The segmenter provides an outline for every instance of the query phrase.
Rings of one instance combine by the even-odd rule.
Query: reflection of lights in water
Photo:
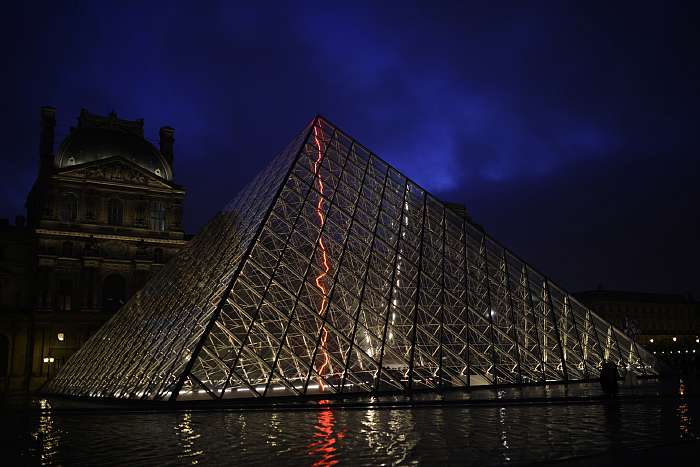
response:
[[[53,417],[51,404],[44,398],[39,401],[40,414],[39,419],[39,425],[36,431],[32,433],[33,438],[40,443],[40,451],[41,465],[52,465],[56,463],[56,459],[60,445],[62,431],[55,426],[55,422]]]
[[[267,444],[274,448],[278,448],[278,440],[282,431],[280,423],[279,416],[277,412],[272,412],[270,419],[270,430],[267,436]]]
[[[182,420],[175,428],[179,436],[182,450],[182,454],[177,457],[182,458],[191,458],[191,464],[197,464],[199,461],[198,457],[200,457],[204,454],[204,450],[195,450],[195,442],[201,435],[195,432],[192,423],[192,414],[188,411],[183,414]]]
[[[314,125],[314,139],[317,149],[317,159],[313,165],[313,171],[318,180],[318,187],[320,194],[316,210],[319,220],[319,226],[322,233],[325,222],[325,217],[323,212],[324,198],[324,184],[320,172],[320,166],[323,156],[320,139],[318,133],[318,127]],[[328,300],[326,296],[327,290],[322,280],[328,273],[330,269],[326,247],[325,247],[322,234],[319,238],[319,248],[322,254],[322,259],[323,271],[316,277],[315,282],[317,287],[322,293],[322,301],[319,307],[319,316],[323,318],[327,310]],[[318,380],[321,391],[325,389],[325,384],[322,378],[324,371],[329,364],[329,357],[326,348],[328,336],[328,331],[324,323],[322,330],[322,334],[320,343],[320,347],[323,357],[322,363],[317,372],[319,376]]]
[[[686,390],[685,386],[683,382],[681,382],[679,388],[679,395],[681,400],[676,410],[676,414],[679,420],[679,435],[681,439],[687,439],[689,434],[690,428],[690,423],[689,408],[684,396],[685,396]]]
[[[334,428],[335,422],[332,410],[329,408],[319,412],[316,423],[314,436],[315,440],[307,446],[309,449],[309,456],[317,458],[312,465],[315,466],[329,466],[337,464],[339,461],[335,454],[337,450],[336,443],[345,437],[344,432],[334,432]],[[323,400],[318,403],[324,405],[330,402],[326,400]]]
[[[499,414],[499,421],[502,427],[501,436],[501,440],[503,448],[507,450],[509,449],[506,426],[506,407],[501,407]],[[511,459],[507,452],[507,451],[503,451],[503,457],[505,461],[510,461]]]

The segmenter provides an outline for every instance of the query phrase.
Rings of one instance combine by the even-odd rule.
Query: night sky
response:
[[[125,119],[145,118],[147,138],[156,141],[159,126],[170,125],[176,129],[175,180],[187,188],[186,229],[194,234],[318,112],[442,199],[465,203],[472,217],[496,238],[570,291],[598,288],[700,295],[699,144],[700,89],[698,11],[690,2],[580,2],[488,2],[409,6],[406,2],[356,4],[351,8],[330,7],[334,2],[269,4],[257,8],[233,6],[233,2],[54,2],[4,5],[0,41],[5,66],[2,75],[4,102],[0,114],[3,140],[0,217],[13,217],[24,210],[24,200],[36,175],[39,109],[43,104],[57,107],[59,142],[83,107],[98,114],[113,111]]]

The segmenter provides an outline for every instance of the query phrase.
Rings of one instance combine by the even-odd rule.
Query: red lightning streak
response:
[[[319,246],[322,253],[323,272],[318,275],[315,280],[316,286],[322,293],[322,301],[319,308],[319,315],[323,318],[326,312],[328,303],[326,296],[327,290],[323,282],[323,278],[327,275],[330,269],[327,252],[321,235],[319,239]],[[318,131],[318,127],[314,126],[314,139],[317,149],[317,159],[313,165],[313,172],[317,177],[319,190],[322,196],[324,193],[324,184],[319,169],[323,157]],[[322,335],[320,344],[323,357],[323,361],[320,367],[317,371],[319,375],[318,379],[321,390],[325,390],[325,385],[321,377],[329,362],[329,357],[326,349],[326,345],[328,337],[328,331],[324,323],[322,330]],[[318,216],[321,229],[322,230],[325,223],[325,217],[323,212],[324,198],[320,195],[316,208],[316,212]]]

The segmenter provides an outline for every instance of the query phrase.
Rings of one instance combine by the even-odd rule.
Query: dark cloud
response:
[[[195,232],[316,113],[322,113],[435,194],[464,202],[485,227],[570,288],[589,288],[601,282],[610,287],[699,293],[694,264],[698,264],[697,167],[698,90],[697,9],[692,2],[596,4],[563,2],[502,2],[496,7],[458,1],[454,4],[358,3],[342,8],[323,3],[236,5],[231,2],[170,2],[57,2],[18,4],[6,12],[0,41],[8,72],[3,74],[6,102],[0,113],[5,145],[0,215],[11,216],[22,210],[23,199],[35,176],[38,108],[46,103],[58,108],[59,131],[66,132],[82,106],[102,114],[114,110],[126,118],[144,118],[149,136],[154,140],[159,126],[168,124],[176,128],[176,179],[189,189],[185,225]]]

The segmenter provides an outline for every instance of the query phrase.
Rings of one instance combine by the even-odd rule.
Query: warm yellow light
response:
[[[698,343],[700,343],[700,338],[696,338],[695,342]]]
[[[62,342],[63,340],[64,342],[65,337],[64,333],[60,332],[57,335],[58,340]]]
[[[672,338],[673,342],[676,342],[677,340],[677,339],[675,336]]]
[[[48,357],[44,357],[43,360],[44,363],[48,363],[49,362],[49,358]]]
[[[49,359],[48,357],[49,363],[53,363],[54,361],[54,357],[49,357]]]
[[[654,341],[653,337],[652,339],[651,337],[649,340],[650,343],[653,343]]]

